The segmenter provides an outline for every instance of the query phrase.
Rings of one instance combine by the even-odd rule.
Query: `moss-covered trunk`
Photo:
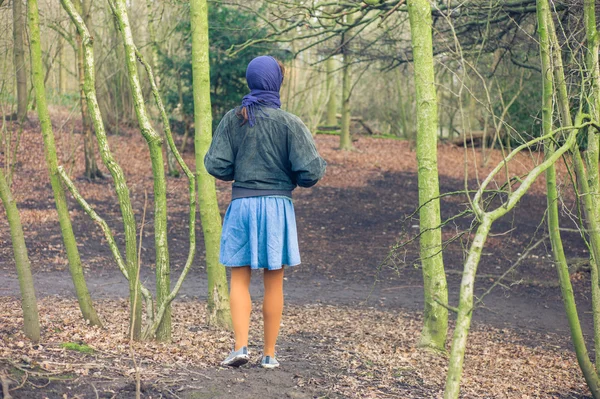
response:
[[[424,308],[424,324],[419,345],[444,352],[448,320],[448,309],[436,302],[447,303],[447,286],[443,263],[437,156],[437,100],[435,86],[432,40],[432,29],[431,8],[428,0],[409,0],[408,3],[414,64],[417,110],[417,134],[416,145],[417,149],[420,231],[420,254],[423,272],[425,301]]]
[[[88,179],[92,180],[98,177],[102,178],[102,174],[98,168],[95,157],[93,133],[90,118],[88,112],[88,105],[84,89],[84,59],[81,33],[78,30],[76,34],[77,50],[77,60],[78,78],[80,97],[80,106],[82,121],[82,128],[84,136],[84,152],[85,170],[84,174]],[[79,14],[82,15],[84,22],[87,27],[89,24],[91,3],[87,0],[75,0],[75,6]]]
[[[25,21],[23,9],[23,0],[13,0],[13,38],[14,42],[13,46],[14,58],[14,64],[17,88],[17,111],[16,115],[19,122],[23,121],[27,115],[28,98],[27,87],[27,75],[25,57],[24,37],[25,35]]]
[[[9,225],[16,266],[20,288],[21,296],[21,304],[23,312],[24,324],[24,332],[27,337],[34,342],[40,341],[40,329],[39,316],[30,264],[29,260],[21,222],[19,212],[11,193],[3,172],[0,167],[0,196],[6,212]]]
[[[548,213],[548,227],[554,260],[557,270],[566,314],[570,329],[572,341],[580,368],[594,397],[600,398],[600,383],[593,364],[590,360],[581,328],[566,258],[564,252],[559,227],[558,196],[555,166],[551,165],[546,172],[546,178]],[[550,43],[548,35],[548,28],[546,18],[550,17],[548,0],[542,0],[537,2],[538,33],[540,45],[540,51],[542,66],[542,96],[543,100],[542,107],[542,124],[544,136],[552,132],[553,107],[553,97],[554,93]],[[544,146],[546,159],[553,154],[555,146],[553,139],[548,139]]]
[[[124,173],[112,155],[108,142],[107,135],[96,94],[95,73],[92,38],[82,17],[78,14],[75,6],[69,1],[62,0],[62,4],[74,23],[81,38],[82,62],[82,71],[84,78],[82,89],[88,106],[89,116],[94,127],[98,144],[99,151],[104,164],[113,178],[115,189],[121,211],[125,236],[126,266],[129,278],[130,302],[131,307],[136,302],[135,309],[130,309],[130,336],[137,340],[141,338],[142,312],[141,301],[133,301],[136,296],[140,299],[140,284],[135,285],[135,272],[138,265],[136,227],[136,223],[129,192]]]
[[[351,95],[352,77],[351,73],[352,63],[352,55],[349,42],[351,35],[350,31],[347,31],[342,37],[342,54],[343,58],[342,81],[342,99],[341,120],[340,143],[340,150],[350,150],[353,148],[350,130],[351,118],[350,101]],[[346,15],[346,24],[348,25],[352,24],[354,19],[352,15]]]
[[[170,292],[170,270],[167,234],[167,215],[166,182],[162,149],[163,140],[152,126],[145,104],[137,68],[137,61],[136,48],[133,38],[125,0],[115,0],[112,6],[121,34],[124,45],[128,76],[136,113],[141,132],[148,145],[151,159],[154,187],[154,222],[156,278],[157,307],[165,306],[164,316],[159,324],[156,334],[157,340],[168,341],[171,337],[171,311],[167,299]]]
[[[326,108],[326,126],[331,128],[333,127],[337,128],[338,124],[337,119],[337,88],[335,74],[335,59],[332,55],[326,62],[327,79],[327,83],[326,87],[328,94],[328,100]]]
[[[219,262],[219,254],[221,230],[221,219],[217,202],[215,180],[205,169],[203,160],[212,140],[212,120],[210,96],[209,50],[208,21],[208,8],[206,0],[191,0],[192,59],[195,130],[195,146],[196,168],[200,213],[206,251],[206,259],[208,278],[208,324],[229,328],[231,327],[231,318],[225,269]]]
[[[64,243],[69,263],[70,272],[74,283],[76,293],[83,316],[90,324],[99,326],[102,324],[93,307],[91,299],[85,280],[76,241],[73,232],[65,195],[58,172],[58,164],[53,132],[47,106],[44,79],[39,22],[39,16],[37,0],[28,0],[28,18],[30,34],[30,44],[32,73],[38,112],[44,144],[45,155],[53,191]]]

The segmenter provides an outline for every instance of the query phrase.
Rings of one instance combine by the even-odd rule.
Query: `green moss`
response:
[[[94,353],[94,349],[89,346],[85,344],[81,344],[70,342],[65,342],[67,343],[62,343],[61,346],[62,347],[66,349],[89,354]]]

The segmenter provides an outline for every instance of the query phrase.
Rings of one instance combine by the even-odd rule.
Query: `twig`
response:
[[[377,27],[380,27],[387,18],[398,9],[401,5],[405,3],[405,0],[399,0],[397,4],[386,13],[385,15],[381,16],[381,20]]]
[[[95,393],[96,399],[99,399],[99,394],[95,386],[93,385],[95,384],[90,383],[90,384],[92,387]]]
[[[459,312],[459,309],[443,302],[436,296],[434,296],[433,300],[441,306],[452,312],[457,313]]]
[[[6,399],[12,399],[12,397],[9,392],[10,380],[9,380],[4,372],[0,373],[0,383],[2,386],[3,398]]]
[[[141,399],[141,382],[140,369],[135,357],[135,352],[133,347],[134,335],[134,328],[131,328],[130,334],[129,347],[130,355],[134,365],[135,370],[136,392],[136,399]],[[145,191],[145,199],[139,236],[138,257],[138,262],[136,272],[135,288],[138,286],[139,282],[141,263],[141,253],[143,238],[143,233],[147,209],[148,200],[147,191]],[[136,310],[138,298],[138,291],[136,288],[134,295],[134,302],[132,308]],[[131,325],[134,326],[136,321],[136,312],[133,310]]]

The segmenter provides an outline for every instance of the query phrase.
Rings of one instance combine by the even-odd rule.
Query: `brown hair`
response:
[[[248,122],[248,112],[247,107],[239,107],[236,112],[236,115],[238,118],[243,120],[241,124],[241,126]],[[276,58],[274,58],[281,70],[282,75],[282,79],[285,78],[285,67],[283,63],[279,60]]]

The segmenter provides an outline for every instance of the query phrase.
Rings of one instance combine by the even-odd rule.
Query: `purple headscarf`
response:
[[[281,106],[279,91],[283,80],[283,75],[278,63],[272,56],[260,56],[253,59],[248,65],[246,73],[246,79],[251,93],[243,97],[242,106],[247,108],[248,114],[248,119],[250,126],[254,126],[255,122],[256,111],[260,110],[264,107],[273,108],[280,108]]]

